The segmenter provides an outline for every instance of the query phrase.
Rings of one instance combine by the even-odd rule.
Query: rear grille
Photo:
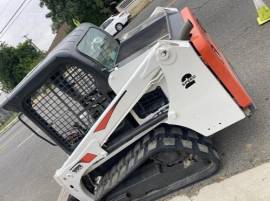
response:
[[[48,78],[41,88],[40,88],[26,100],[25,105],[28,110],[32,113],[39,122],[47,131],[61,142],[67,149],[72,151],[82,139],[88,131],[105,109],[111,100],[99,92],[96,86],[95,81],[92,75],[77,66],[65,66],[59,71],[58,71]]]

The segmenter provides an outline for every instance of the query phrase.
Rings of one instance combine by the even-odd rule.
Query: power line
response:
[[[3,32],[10,24],[10,23],[12,24],[15,20],[12,19],[16,18],[15,19],[18,17],[15,18],[15,17],[17,14],[18,12],[19,14],[20,15],[22,11],[21,9],[27,1],[29,2],[27,3],[31,2],[27,0],[23,0],[23,1],[20,5],[15,12],[4,26],[0,32],[0,34],[2,34],[2,36],[1,37],[3,36],[2,32],[3,34]]]
[[[4,26],[0,32],[0,34],[1,34],[13,19],[17,14],[23,6],[27,1],[28,0],[23,0],[23,1],[20,5],[15,12]]]
[[[26,9],[26,6],[33,0],[31,0],[26,3],[28,4],[25,4],[25,6],[20,12],[8,26],[2,33],[2,35],[0,35],[0,40],[6,33],[16,20],[21,14],[23,11],[25,7]]]
[[[20,11],[14,18],[13,20],[2,33],[2,35],[0,35],[0,39],[5,35],[8,30],[16,20],[21,14],[23,11],[32,0],[29,0],[25,5]]]

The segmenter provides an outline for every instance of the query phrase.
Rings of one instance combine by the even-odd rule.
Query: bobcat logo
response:
[[[196,76],[189,73],[188,73],[184,75],[181,80],[182,81],[182,85],[187,89],[192,86],[192,85],[196,83],[195,80]]]

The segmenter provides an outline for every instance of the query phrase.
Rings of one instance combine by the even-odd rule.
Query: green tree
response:
[[[20,44],[16,47],[13,47],[3,43],[0,44],[0,80],[2,87],[3,91],[9,91],[13,89],[27,74],[44,56],[44,53],[40,51],[35,49],[32,45],[31,40],[28,40]]]
[[[109,5],[108,0],[104,2],[104,0],[40,0],[40,5],[41,7],[45,6],[51,11],[45,16],[52,19],[53,23],[52,27],[53,31],[57,31],[61,25],[65,22],[71,27],[74,28],[73,18],[81,22],[90,22],[99,25],[107,18],[111,15],[111,10],[109,9]]]

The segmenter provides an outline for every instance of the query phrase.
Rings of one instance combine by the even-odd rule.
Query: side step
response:
[[[218,170],[219,164],[219,159],[217,153],[213,147],[212,143],[206,138],[192,131],[174,126],[160,126],[152,131],[147,135],[135,144],[133,148],[114,166],[103,176],[98,185],[95,192],[96,200],[101,201],[151,201],[178,189],[186,186],[210,176]]]

